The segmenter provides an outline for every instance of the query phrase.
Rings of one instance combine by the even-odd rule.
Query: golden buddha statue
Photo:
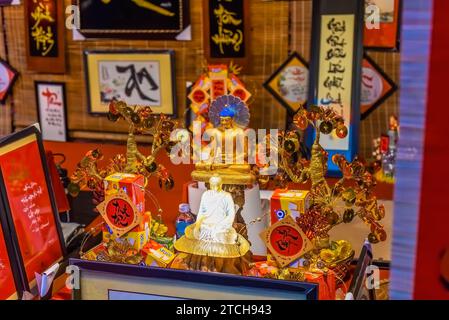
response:
[[[209,179],[210,189],[204,193],[201,199],[200,207],[196,222],[186,228],[185,235],[175,242],[175,249],[180,252],[187,254],[184,258],[185,263],[189,269],[198,269],[206,271],[215,271],[233,273],[239,274],[243,272],[245,262],[241,259],[250,251],[250,244],[243,236],[237,233],[233,226],[236,214],[235,205],[231,194],[223,190],[223,183],[222,178],[216,174]]]
[[[227,105],[219,111],[219,122],[216,128],[207,130],[206,134],[210,140],[209,150],[205,160],[203,157],[200,162],[195,165],[195,171],[192,172],[192,177],[194,181],[208,182],[211,177],[215,174],[219,174],[222,178],[224,185],[251,185],[255,183],[256,179],[255,175],[252,173],[250,164],[248,164],[248,139],[244,129],[236,125],[234,120],[236,113],[233,105]]]

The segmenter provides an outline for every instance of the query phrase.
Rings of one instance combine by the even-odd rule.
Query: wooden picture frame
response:
[[[11,93],[14,85],[19,75],[18,71],[17,71],[8,63],[4,60],[0,58],[0,82],[4,84],[0,88],[0,103],[4,105],[8,97]]]
[[[396,52],[400,50],[401,20],[402,22],[402,0],[388,0],[390,1],[394,1],[394,10],[393,14],[383,15],[388,17],[387,19],[392,18],[392,21],[384,22],[382,20],[382,11],[381,15],[380,29],[369,29],[365,23],[364,32],[364,45],[365,49],[379,51],[391,51]],[[369,0],[375,4],[377,0]]]
[[[307,103],[309,82],[309,67],[307,62],[297,52],[293,52],[288,58],[273,74],[264,84],[265,89],[270,92],[273,96],[287,111],[291,116],[298,112],[299,108]],[[287,76],[291,78],[284,81],[290,80],[290,83],[283,90],[281,82]],[[300,100],[294,101],[285,96],[289,94],[292,97],[292,90],[297,91],[293,94],[295,98],[300,97]],[[296,76],[304,76],[298,82]],[[299,75],[294,74],[298,71],[304,73]]]
[[[203,31],[205,54],[209,64],[227,64],[231,61],[242,67],[249,67],[248,63],[250,55],[250,38],[251,40],[250,31],[251,31],[250,22],[249,1],[241,0],[232,0],[228,2],[222,2],[218,0],[202,0],[203,8],[204,26]],[[242,39],[238,53],[233,55],[227,54],[224,48],[222,54],[216,47],[212,49],[214,47],[212,38],[215,35],[212,29],[216,29],[213,26],[218,23],[213,18],[210,13],[216,7],[214,6],[226,4],[229,6],[237,5],[241,6],[241,12],[237,12],[235,19],[242,20],[243,30],[239,29],[242,33],[242,35],[237,35],[237,39]],[[217,39],[224,37],[223,33],[222,35],[216,34]],[[232,32],[234,32],[238,29],[234,30],[231,25]],[[224,7],[225,10],[230,8]],[[213,20],[214,25],[211,23]]]
[[[35,81],[35,89],[37,113],[42,133],[43,140],[50,141],[65,142],[69,141],[67,114],[67,110],[66,87],[64,82],[55,82]],[[50,115],[45,116],[45,112],[50,112]],[[41,87],[46,87],[44,88],[41,92]],[[53,92],[49,89],[53,87]]]
[[[175,55],[173,50],[109,51],[86,50],[84,54],[86,81],[88,96],[88,110],[91,115],[103,115],[109,112],[108,103],[113,99],[123,100],[131,105],[149,105],[154,112],[167,114],[176,117],[177,111],[175,68]]]
[[[23,289],[34,294],[37,288],[35,272],[42,273],[54,264],[62,261],[67,253],[59,219],[59,215],[51,182],[40,131],[37,124],[23,130],[0,139],[0,190],[1,198],[4,204],[6,221],[10,227],[10,232],[20,272],[23,278]]]
[[[365,119],[397,91],[398,87],[388,75],[377,65],[378,64],[365,53],[362,68],[362,83],[361,92],[362,90],[361,99],[361,120]],[[371,83],[369,84],[365,83],[367,79]]]
[[[65,33],[66,29],[64,12],[65,8],[62,2],[57,0],[29,0],[24,0],[25,20],[25,42],[27,66],[28,70],[40,73],[57,74],[62,74],[66,72],[65,45]],[[48,9],[51,19],[37,15],[35,10],[41,10],[45,12]]]
[[[190,0],[171,0],[165,1],[165,6],[158,5],[153,3],[155,1],[129,1],[125,4],[123,0],[101,1],[88,2],[84,0],[73,0],[74,4],[80,8],[80,27],[79,31],[84,37],[89,38],[127,39],[154,40],[174,40],[187,41],[191,40]]]

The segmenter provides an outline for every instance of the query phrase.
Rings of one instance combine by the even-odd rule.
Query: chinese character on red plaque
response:
[[[100,204],[97,208],[103,218],[116,236],[119,237],[130,231],[140,223],[140,216],[136,207],[132,201],[124,191],[120,190],[117,194],[111,195],[106,197],[105,201]]]
[[[292,263],[313,248],[312,244],[292,218],[289,216],[274,224],[260,235],[272,255],[276,260],[280,267],[284,267]]]
[[[197,88],[190,94],[189,98],[194,102],[197,104],[202,105],[200,104],[206,103],[208,102],[209,96],[203,89],[199,88]]]

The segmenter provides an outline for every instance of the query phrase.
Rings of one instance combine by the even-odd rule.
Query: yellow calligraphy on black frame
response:
[[[138,6],[147,10],[149,10],[157,13],[162,15],[171,17],[175,16],[175,13],[171,11],[161,7],[155,4],[153,4],[151,0],[129,0]],[[109,4],[113,0],[100,0],[105,4]],[[122,1],[124,0],[119,0]]]
[[[38,57],[58,57],[57,39],[58,35],[57,18],[57,1],[53,0],[28,0],[29,11],[28,20],[28,26],[30,55]]]
[[[239,64],[237,60],[246,58],[247,54],[246,50],[248,47],[247,42],[248,20],[247,16],[248,5],[247,1],[241,0],[204,0],[206,17],[205,26],[206,26],[205,39],[207,40],[206,53],[210,56],[211,60],[224,59],[230,59],[234,60]]]
[[[236,19],[237,13],[227,10],[226,10],[221,3],[218,8],[219,9],[214,9],[214,14],[217,20],[218,32],[212,36],[212,41],[219,46],[221,54],[224,54],[224,46],[230,46],[234,52],[239,52],[243,41],[243,30],[238,28],[231,29],[227,27],[228,25],[232,27],[237,27],[241,26],[243,22],[242,19]]]

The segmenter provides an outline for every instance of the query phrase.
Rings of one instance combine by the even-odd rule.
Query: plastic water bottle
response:
[[[194,223],[196,219],[194,215],[191,213],[189,204],[184,203],[179,205],[179,212],[176,221],[176,238],[178,239],[184,236],[186,227]]]

